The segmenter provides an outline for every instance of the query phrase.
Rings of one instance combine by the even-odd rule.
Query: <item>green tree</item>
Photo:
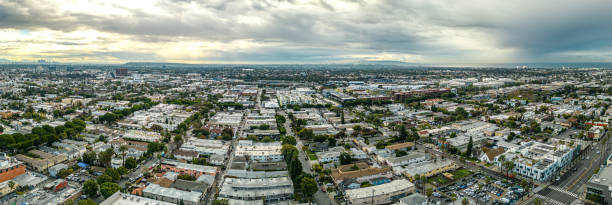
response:
[[[288,144],[296,146],[295,145],[297,144],[296,139],[292,136],[283,136],[282,138],[281,136],[281,141],[283,145]]]
[[[179,145],[183,143],[183,139],[181,135],[176,135],[174,138],[174,142]]]
[[[104,173],[105,174],[111,177],[114,182],[118,182],[120,179],[121,175],[117,169],[111,168],[107,168]]]
[[[296,151],[292,156],[289,161],[289,173],[292,179],[293,180],[298,179],[297,178],[302,172],[302,165],[298,158],[298,154]]]
[[[502,169],[503,164],[505,161],[506,160],[505,155],[500,155],[498,158],[499,167],[500,171],[500,174],[503,172]]]
[[[227,141],[232,140],[233,136],[234,136],[233,131],[233,129],[229,128],[224,128],[222,131],[222,139]]]
[[[463,204],[461,205],[469,205],[469,200],[467,198],[463,198],[461,203]]]
[[[108,168],[109,167],[111,167],[111,163],[114,153],[113,149],[112,148],[108,148],[108,149],[102,152],[100,152],[98,158],[101,165]]]
[[[57,174],[56,176],[60,178],[65,178],[73,172],[69,171],[73,169],[61,169]]]
[[[288,162],[291,157],[294,153],[297,154],[298,154],[298,151],[296,147],[290,144],[284,144],[283,146],[282,144],[281,152],[283,155],[284,159]]]
[[[470,157],[472,156],[473,148],[473,141],[471,136],[470,135],[469,141],[467,147],[466,153],[465,155],[466,157]]]
[[[505,161],[503,164],[504,167],[506,171],[506,174],[509,178],[509,173],[515,166],[514,162],[512,161]]]
[[[117,183],[111,182],[106,182],[100,185],[100,191],[104,197],[104,198],[108,198],[109,197],[113,194],[121,189],[121,188]]]
[[[312,197],[317,191],[318,190],[317,185],[314,179],[310,177],[305,177],[301,179],[300,186],[302,193],[307,197],[309,202],[312,200]]]
[[[124,167],[125,165],[125,158],[126,152],[128,149],[129,148],[125,145],[121,145],[119,148],[119,152],[120,150],[122,157],[122,161]]]
[[[181,174],[177,176],[177,179],[180,179],[190,181],[195,181],[196,179],[195,177],[187,174]]]
[[[341,165],[344,165],[352,163],[352,158],[350,154],[346,152],[342,152],[339,157],[339,158]]]
[[[125,168],[129,169],[133,169],[137,167],[138,163],[138,162],[135,158],[131,157],[128,157],[125,161]]]
[[[124,167],[120,167],[116,169],[121,176],[122,176],[128,173],[130,171],[126,168]]]
[[[333,147],[337,146],[336,145],[337,139],[336,141],[335,137],[331,136],[333,137],[329,137],[328,140],[328,146]]]
[[[399,132],[398,140],[397,141],[403,142],[407,140],[408,136],[408,133],[406,129],[405,125],[401,124],[403,125],[400,125]]]
[[[97,179],[96,179],[98,184],[102,184],[108,182],[113,182],[113,181],[112,177],[106,174],[104,174],[102,175],[97,177]]]
[[[10,189],[14,189],[16,184],[15,183],[15,182],[11,180],[11,181],[8,182],[8,185]]]
[[[426,195],[428,199],[432,196],[433,192],[433,189],[430,187],[431,188],[427,188],[426,191]]]
[[[272,142],[272,139],[268,136],[264,136],[262,140],[262,142]]]
[[[297,132],[297,134],[300,139],[309,140],[313,138],[314,137],[314,133],[313,133],[312,129],[306,129],[305,128],[301,129],[301,130]]]
[[[267,124],[261,124],[258,129],[263,130],[267,130],[271,127]]]
[[[82,157],[82,161],[87,164],[90,165],[94,165],[95,162],[97,157],[96,153],[94,151],[90,151],[85,153],[84,153]]]
[[[80,200],[78,203],[78,205],[97,205],[93,200],[89,199],[84,199],[86,200]]]
[[[543,205],[543,203],[541,199],[540,198],[536,198],[533,200],[533,204],[536,205]]]
[[[83,185],[83,193],[84,193],[89,196],[92,197],[97,195],[98,189],[99,189],[98,184],[96,181],[89,179],[91,180],[87,180]]]
[[[160,132],[164,130],[164,129],[161,125],[157,124],[153,124],[151,127],[152,130],[158,132]]]
[[[229,205],[229,203],[227,199],[218,199],[213,201],[213,205]]]

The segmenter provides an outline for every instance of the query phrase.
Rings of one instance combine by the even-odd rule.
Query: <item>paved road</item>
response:
[[[509,179],[500,173],[496,171],[491,170],[475,164],[470,163],[465,160],[460,159],[459,157],[442,152],[439,150],[435,149],[431,149],[424,146],[419,142],[418,141],[416,145],[418,149],[423,150],[427,150],[431,153],[435,153],[437,154],[445,157],[445,159],[449,159],[453,160],[456,164],[466,168],[474,172],[479,172],[487,175],[494,178],[494,179],[498,180]],[[517,179],[512,179],[515,180],[519,180]]]
[[[159,162],[160,161],[156,158],[152,157],[151,158],[146,161],[146,162],[136,169],[129,173],[126,179],[121,179],[119,185],[122,187],[124,187],[126,183],[128,183],[130,178],[134,178],[143,173],[144,170],[146,170],[154,164]]]
[[[294,135],[290,125],[290,120],[288,117],[287,113],[283,111],[278,112],[286,118],[284,126],[287,131],[286,136],[294,136],[296,139],[296,145],[299,154],[298,158],[302,164],[303,172],[310,174],[316,174],[311,170],[311,166],[308,160],[307,156],[301,148],[303,145],[302,141],[298,137]],[[321,187],[317,182],[318,191],[314,194],[313,199],[314,203],[318,205],[329,205],[336,204],[330,198],[327,194],[321,191]]]
[[[580,198],[584,198],[583,194],[585,190],[583,186],[587,183],[595,169],[599,168],[603,161],[610,152],[611,142],[608,141],[604,144],[595,142],[592,147],[585,149],[575,160],[572,166],[562,172],[559,181],[555,181],[541,190],[537,192],[538,197],[552,204],[570,204]]]

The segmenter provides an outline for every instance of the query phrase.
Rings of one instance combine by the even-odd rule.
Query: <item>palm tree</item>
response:
[[[512,161],[505,161],[504,164],[503,164],[506,169],[506,174],[508,178],[509,176],[509,171],[510,173],[515,166],[514,162]]]
[[[430,188],[426,190],[427,201],[429,202],[429,200],[432,194],[433,194],[433,190],[434,189]]]
[[[12,189],[14,188],[16,184],[15,183],[15,182],[11,180],[11,181],[8,182],[8,186]]]
[[[469,205],[469,200],[467,198],[463,198],[461,203],[463,204],[461,205]]]
[[[423,190],[425,190],[426,185],[427,181],[427,176],[423,175],[419,178],[421,178],[421,182]]]
[[[121,151],[122,157],[122,161],[124,168],[125,166],[125,158],[126,152],[128,149],[129,148],[125,145],[121,145],[119,149],[120,153]]]
[[[533,201],[534,204],[537,205],[543,205],[543,203],[541,199],[539,198],[535,198]]]
[[[501,174],[502,172],[502,166],[505,161],[505,155],[502,155],[498,157],[498,161],[500,172]]]
[[[418,174],[416,174],[413,179],[414,179],[414,183],[418,186],[420,186],[420,175]]]

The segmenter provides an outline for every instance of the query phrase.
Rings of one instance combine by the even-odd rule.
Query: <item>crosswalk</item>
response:
[[[562,188],[555,186],[550,186],[547,188],[550,188],[556,191],[569,195],[575,198],[578,198],[578,195],[572,192],[570,192]]]
[[[560,202],[548,197],[540,195],[541,194],[535,194],[536,198],[540,198],[545,200],[546,202],[546,204],[559,205],[567,205],[567,204]]]

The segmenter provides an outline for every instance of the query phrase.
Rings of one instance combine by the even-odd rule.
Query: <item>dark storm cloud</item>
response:
[[[611,61],[610,55],[600,55],[596,58],[586,57],[588,53],[607,53],[612,51],[612,3],[608,0],[577,1],[529,0],[505,1],[472,0],[446,1],[392,0],[370,1],[365,0],[337,1],[316,0],[305,3],[301,1],[243,0],[238,1],[212,0],[159,0],[153,4],[160,12],[144,8],[125,7],[121,3],[112,5],[127,14],[84,12],[63,10],[58,3],[28,0],[18,1],[0,1],[0,28],[27,29],[49,29],[67,32],[84,28],[113,33],[128,35],[133,39],[146,42],[171,42],[181,38],[205,41],[230,42],[237,40],[248,40],[263,44],[278,45],[240,51],[221,51],[225,57],[213,56],[204,60],[256,61],[309,61],[345,60],[346,56],[385,53],[392,53],[423,56],[427,59],[439,59],[449,62],[472,62],[484,59],[493,52],[498,51],[514,61]],[[137,58],[142,55],[117,54],[120,59]],[[144,57],[158,59],[156,54]]]

